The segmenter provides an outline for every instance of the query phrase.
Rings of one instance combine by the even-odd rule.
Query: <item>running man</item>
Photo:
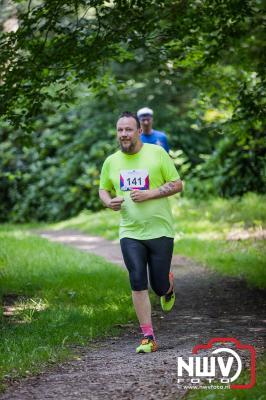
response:
[[[147,107],[145,107],[138,110],[137,115],[137,116],[140,121],[141,126],[142,130],[141,139],[143,143],[147,143],[160,145],[161,146],[169,153],[169,147],[167,138],[165,133],[160,131],[155,130],[152,128],[153,122],[153,110]]]
[[[121,149],[111,155],[105,160],[101,172],[99,194],[100,198],[105,205],[115,211],[121,211],[119,234],[122,253],[129,275],[132,292],[132,299],[144,338],[136,350],[137,353],[149,353],[157,350],[157,345],[153,329],[151,317],[151,305],[148,292],[147,265],[148,267],[150,284],[155,293],[160,296],[161,306],[164,311],[170,311],[175,303],[174,278],[170,270],[173,248],[174,235],[173,220],[168,197],[182,191],[182,183],[171,159],[162,147],[149,144],[143,144],[140,139],[141,131],[139,121],[135,114],[124,112],[117,121],[117,138]],[[110,196],[114,189],[116,197]]]

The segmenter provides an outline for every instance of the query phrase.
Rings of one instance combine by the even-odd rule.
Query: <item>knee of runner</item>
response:
[[[141,291],[146,290],[148,289],[147,282],[143,282],[143,279],[140,277],[134,274],[132,274],[130,275],[130,279],[131,289],[134,291]]]
[[[152,288],[156,295],[161,297],[165,295],[169,289],[169,284],[168,282],[168,286],[154,286],[153,284]]]
[[[131,289],[134,291],[139,292],[145,290],[147,290],[147,285],[143,284],[144,283],[140,281],[135,279],[131,279],[130,281],[131,285]]]
[[[133,283],[132,281],[131,286],[132,291],[136,292],[140,292],[149,289],[146,287],[142,285],[144,284],[138,283]]]

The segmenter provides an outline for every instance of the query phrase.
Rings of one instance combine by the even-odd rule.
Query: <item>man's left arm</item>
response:
[[[161,198],[170,196],[182,191],[183,189],[183,183],[180,179],[175,181],[167,182],[158,188],[143,191],[141,190],[133,190],[130,194],[132,200],[136,202],[142,202],[148,200]]]

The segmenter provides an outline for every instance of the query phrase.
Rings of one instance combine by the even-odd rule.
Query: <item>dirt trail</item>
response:
[[[173,256],[173,269],[176,277],[175,284],[177,295],[176,306],[170,314],[163,314],[158,304],[154,312],[154,323],[160,348],[158,352],[146,355],[135,355],[135,348],[140,338],[138,326],[126,327],[119,337],[109,338],[103,342],[97,341],[90,347],[77,349],[81,359],[64,363],[37,376],[26,379],[14,384],[2,395],[0,399],[19,400],[67,399],[76,400],[118,400],[181,399],[186,391],[177,387],[176,357],[180,355],[189,356],[194,345],[207,342],[214,337],[234,337],[246,344],[254,345],[259,356],[265,347],[266,291],[248,287],[243,280],[221,276],[202,267],[183,257]],[[123,265],[118,242],[109,242],[102,238],[92,237],[72,231],[42,231],[41,235],[50,239],[74,246],[82,250],[105,256],[109,260]]]

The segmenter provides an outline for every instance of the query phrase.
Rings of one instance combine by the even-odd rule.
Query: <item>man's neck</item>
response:
[[[141,132],[145,135],[151,135],[152,133],[152,127],[150,130],[146,131],[143,131]]]

